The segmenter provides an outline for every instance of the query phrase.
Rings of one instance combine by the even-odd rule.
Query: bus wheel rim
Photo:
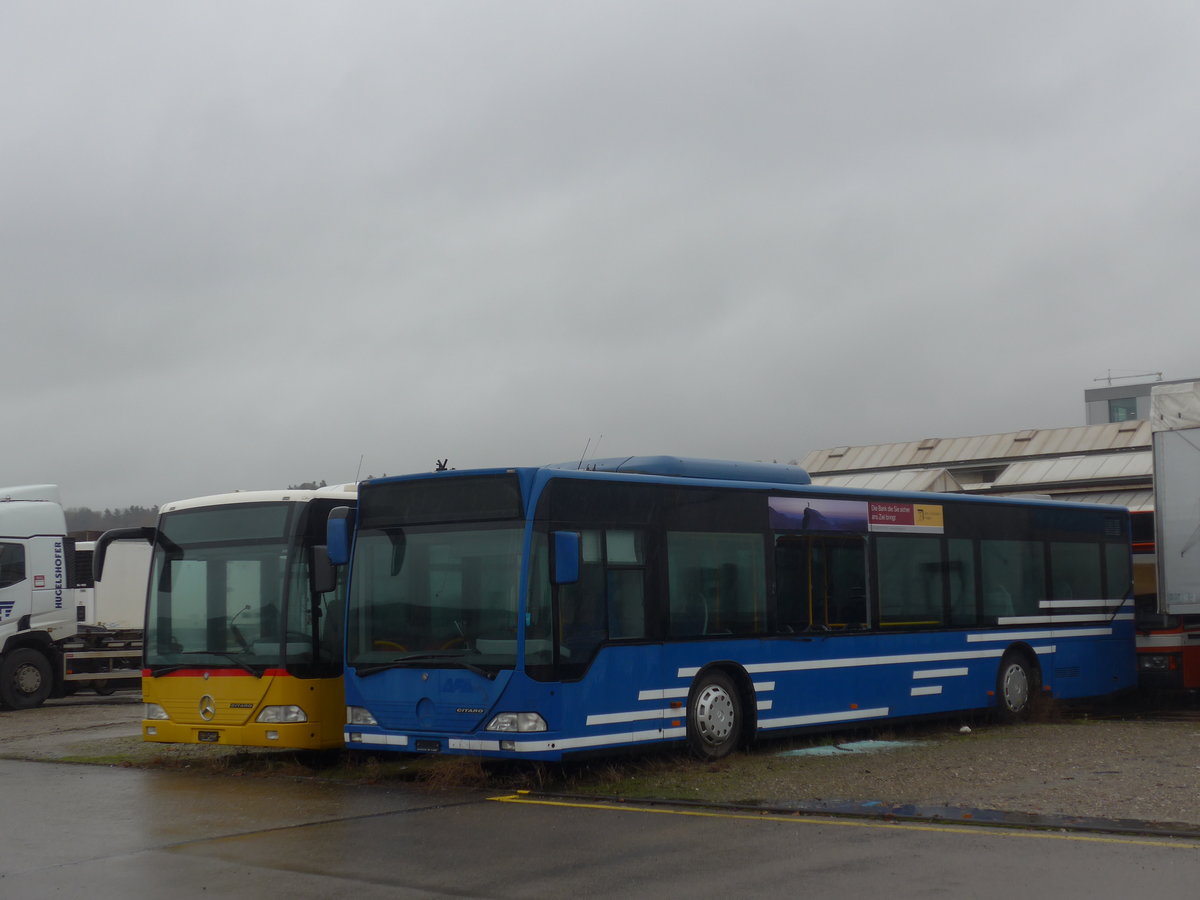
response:
[[[1005,672],[1003,688],[1004,698],[1008,709],[1016,711],[1024,708],[1029,698],[1029,681],[1024,669],[1020,664],[1009,665]]]
[[[719,744],[728,738],[734,726],[734,703],[728,692],[718,685],[709,685],[701,692],[696,705],[698,730],[706,742],[713,744]]]

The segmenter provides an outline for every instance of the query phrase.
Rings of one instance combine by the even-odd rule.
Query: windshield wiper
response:
[[[491,680],[496,679],[496,672],[488,670],[467,661],[459,657],[437,653],[426,653],[397,658],[385,663],[370,664],[354,667],[359,676],[366,676],[390,669],[406,667],[410,663],[418,663],[434,660],[452,667],[461,667]]]
[[[210,655],[222,657],[232,662],[236,666],[253,675],[257,678],[261,678],[267,667],[264,665],[260,671],[251,665],[240,660],[234,655],[222,652],[205,650],[197,650],[193,651],[182,651],[180,655]],[[165,666],[158,668],[151,668],[152,676],[156,678],[162,675],[172,672],[195,667],[195,664],[177,664]]]

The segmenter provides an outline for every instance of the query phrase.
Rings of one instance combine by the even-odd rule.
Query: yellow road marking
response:
[[[968,826],[924,824],[913,822],[884,822],[820,816],[812,813],[781,814],[777,813],[743,813],[596,802],[542,799],[529,796],[527,791],[509,795],[490,797],[490,801],[521,804],[610,811],[634,812],[709,818],[862,828],[911,830],[954,834],[987,835],[1009,838],[1030,838],[1095,843],[1146,846],[1195,850],[1200,849],[1200,842],[1161,839],[1091,835],[1068,832],[1066,833],[991,824]]]

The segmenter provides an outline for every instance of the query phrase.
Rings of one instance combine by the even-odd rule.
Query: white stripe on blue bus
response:
[[[639,692],[638,696],[638,700],[662,700],[674,698],[683,698],[688,696],[689,688],[672,688],[670,689],[644,690]]]
[[[687,697],[689,693],[689,687],[678,688],[656,689],[639,691],[637,700],[642,701],[676,699],[682,699]],[[753,687],[756,692],[767,692],[775,690],[776,685],[774,681],[754,682]]]
[[[1020,631],[973,634],[967,635],[966,639],[968,643],[984,642],[1006,642],[1051,639],[1057,640],[1078,637],[1095,637],[1112,636],[1114,631],[1110,628],[1099,628],[1089,629],[1075,628],[1073,629],[1056,629],[1033,631]]]
[[[969,669],[965,667],[957,668],[918,670],[913,672],[913,679],[926,679],[948,677],[956,677],[968,675]]]
[[[644,710],[588,715],[586,721],[587,726],[603,725],[660,718],[678,718],[682,711],[678,709],[664,708],[665,709]]]
[[[345,744],[357,747],[362,744],[374,744],[384,746],[394,746],[405,747],[409,742],[407,735],[383,734],[363,734],[357,731],[352,732],[360,739],[351,740],[352,731],[346,730],[343,736]]]
[[[1038,606],[1043,609],[1097,608],[1110,609],[1121,608],[1127,601],[1123,599],[1113,599],[1109,600],[1047,600],[1039,601]]]
[[[784,717],[776,719],[760,719],[758,724],[761,729],[789,728],[830,724],[886,717],[890,715],[891,711],[887,706],[882,708],[864,709],[826,713]]]
[[[1005,647],[974,650],[931,653],[903,654],[873,657],[850,657],[747,664],[742,667],[750,674],[802,671],[940,662],[992,658],[999,658],[1005,653]],[[701,667],[682,667],[677,670],[677,678],[692,679],[699,673]],[[1034,648],[1037,654],[1053,653],[1057,647],[1051,645]],[[1019,639],[1034,639],[1053,636],[1049,634],[1023,635]]]
[[[998,625],[1006,626],[1017,625],[1052,625],[1058,623],[1104,623],[1112,621],[1113,617],[1106,615],[1081,614],[1075,615],[1057,615],[1050,615],[1001,617],[997,621]]]
[[[651,731],[608,734],[553,740],[515,740],[513,743],[515,752],[544,752],[558,750],[572,750],[593,747],[639,743],[686,738],[686,729],[682,727]]]

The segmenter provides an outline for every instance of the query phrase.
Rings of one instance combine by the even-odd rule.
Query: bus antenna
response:
[[[364,457],[364,454],[360,454],[360,459],[356,473],[354,481],[356,484],[359,482],[359,478],[361,474],[361,470]]]
[[[591,443],[591,438],[589,437],[582,455],[576,469],[582,469]],[[602,433],[596,441],[597,451],[604,435]]]

